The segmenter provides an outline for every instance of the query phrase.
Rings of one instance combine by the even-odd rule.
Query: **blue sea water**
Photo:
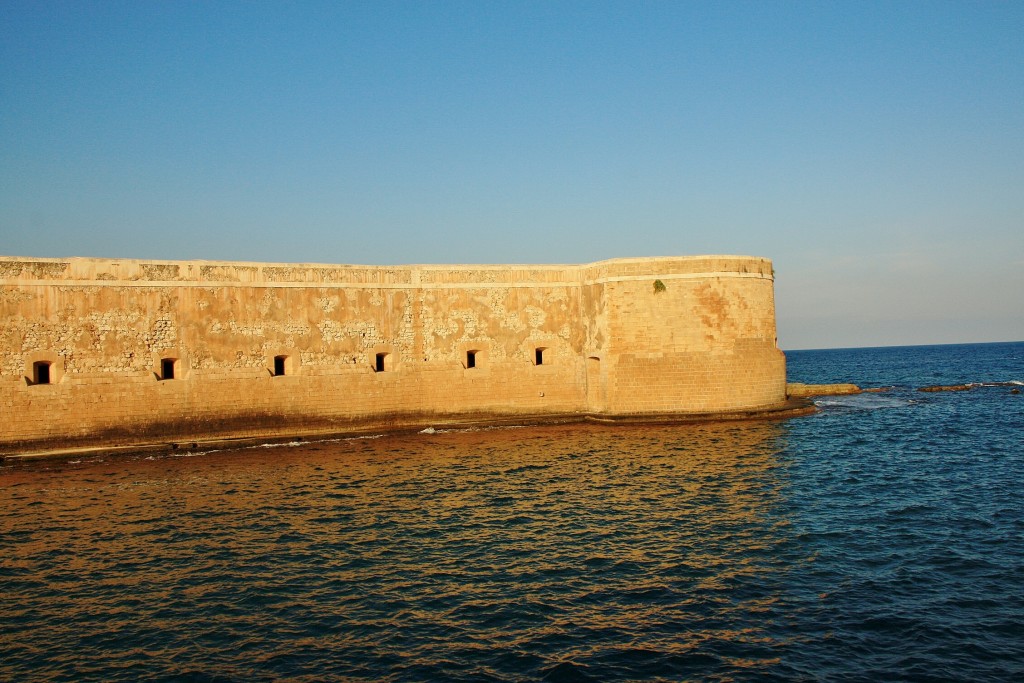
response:
[[[580,425],[445,431],[223,451],[7,464],[0,469],[0,680],[364,681],[1010,681],[1024,678],[1024,395],[1011,393],[1024,379],[1024,343],[789,352],[791,381],[852,382],[887,392],[818,399],[818,414],[786,421],[616,427]],[[921,385],[978,383],[971,391],[920,393]]]

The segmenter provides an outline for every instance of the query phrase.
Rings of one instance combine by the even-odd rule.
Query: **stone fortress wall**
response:
[[[0,257],[0,451],[293,434],[324,434],[459,423],[582,417],[617,419],[713,414],[769,409],[785,402],[785,359],[776,346],[772,266],[768,259],[732,256],[616,259],[585,265],[369,266]]]

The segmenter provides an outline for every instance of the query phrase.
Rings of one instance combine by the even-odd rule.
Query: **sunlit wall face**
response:
[[[0,442],[20,451],[301,434],[318,435],[470,422],[578,418],[590,413],[605,419],[778,410],[785,402],[785,358],[776,346],[772,263],[764,257],[704,256],[617,259],[578,266],[426,265],[403,267],[100,259],[0,257],[0,314],[0,401],[17,420],[0,421]],[[45,363],[50,382],[39,381]]]

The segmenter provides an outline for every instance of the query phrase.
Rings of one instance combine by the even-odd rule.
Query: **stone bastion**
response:
[[[583,265],[436,265],[384,266],[0,257],[0,453],[14,453],[63,448],[296,435],[341,434],[447,425],[585,419],[615,420],[676,419],[738,415],[775,409],[785,403],[785,358],[776,343],[772,264],[768,259],[735,255],[616,259]]]

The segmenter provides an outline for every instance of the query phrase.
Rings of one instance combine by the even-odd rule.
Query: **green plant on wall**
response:
[[[653,288],[655,295],[666,291],[666,286],[660,279],[656,279],[653,284]]]

